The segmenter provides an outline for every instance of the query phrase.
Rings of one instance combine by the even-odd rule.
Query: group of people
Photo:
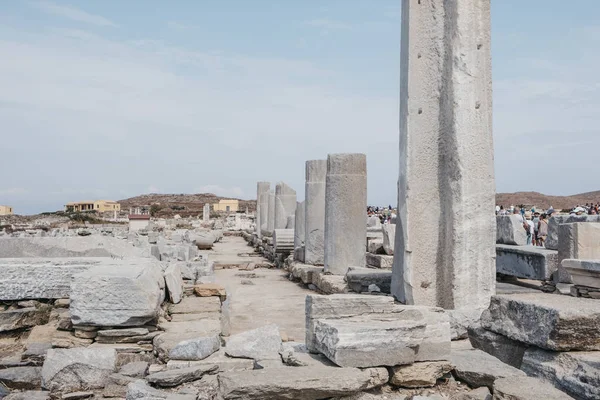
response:
[[[396,214],[394,210],[390,204],[388,207],[368,206],[367,209],[367,214],[369,217],[373,216],[377,216],[382,224],[389,223],[395,223],[396,218]]]
[[[548,221],[556,212],[552,206],[543,212],[537,211],[534,206],[529,211],[522,207],[512,207],[507,210],[502,206],[498,206],[496,209],[496,215],[516,215],[527,235],[527,244],[530,245],[544,247],[548,234]]]

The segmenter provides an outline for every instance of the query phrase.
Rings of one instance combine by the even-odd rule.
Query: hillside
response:
[[[569,196],[556,196],[546,195],[536,192],[499,193],[496,196],[496,204],[508,207],[512,205],[534,205],[540,208],[547,208],[551,206],[558,210],[563,209],[570,209],[578,205],[589,203],[596,203],[600,202],[600,191],[596,191]]]
[[[127,211],[132,207],[149,207],[156,204],[160,209],[156,215],[160,217],[171,217],[176,214],[182,217],[197,216],[202,214],[203,208],[206,203],[212,204],[218,202],[222,199],[231,199],[231,198],[222,197],[209,193],[202,194],[146,194],[118,201],[123,211]],[[240,211],[245,211],[247,206],[250,213],[256,210],[256,200],[246,200],[238,199],[240,203]]]

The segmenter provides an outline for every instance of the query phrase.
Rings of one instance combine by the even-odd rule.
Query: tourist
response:
[[[527,232],[527,245],[533,245],[532,241],[534,236],[534,224],[532,220],[532,215],[530,211],[529,211],[525,213],[525,219],[524,228],[527,224],[528,229]]]
[[[534,225],[534,235],[532,243],[533,241],[534,246],[537,245],[538,241],[537,239],[538,235],[538,229],[540,221],[540,213],[538,212],[534,212],[534,217],[532,221]]]
[[[538,227],[537,240],[537,245],[543,247],[545,246],[545,242],[547,238],[548,232],[548,225],[545,213],[540,216]]]
[[[519,219],[518,217],[519,222],[523,223],[525,222],[523,216],[523,212],[522,214],[518,208],[514,208],[513,211],[513,215],[515,215],[519,217]]]

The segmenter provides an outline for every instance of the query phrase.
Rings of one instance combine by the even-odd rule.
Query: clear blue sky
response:
[[[147,192],[186,193],[210,191],[222,195],[254,199],[256,180],[287,181],[303,197],[304,161],[336,152],[367,152],[370,203],[395,204],[398,169],[398,129],[400,0],[222,0],[174,1],[48,1],[3,1],[0,10],[0,144],[0,204],[10,204],[21,214],[60,209],[68,201],[103,198],[116,200]],[[498,191],[534,190],[552,194],[570,194],[599,189],[595,162],[600,131],[600,83],[596,67],[600,64],[600,1],[578,0],[575,7],[562,0],[494,0],[492,6],[493,36],[495,162]]]

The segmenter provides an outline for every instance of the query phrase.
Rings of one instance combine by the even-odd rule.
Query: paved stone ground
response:
[[[314,293],[287,279],[287,272],[280,270],[259,268],[252,271],[242,271],[234,268],[215,270],[216,282],[226,287],[230,304],[231,333],[235,334],[270,324],[275,324],[290,337],[299,342],[304,342],[305,332],[305,298],[307,294]],[[267,262],[263,257],[238,257],[237,253],[252,252],[252,248],[240,237],[224,237],[221,243],[216,246],[215,254],[210,255],[216,263],[226,264],[238,259],[238,262]]]

